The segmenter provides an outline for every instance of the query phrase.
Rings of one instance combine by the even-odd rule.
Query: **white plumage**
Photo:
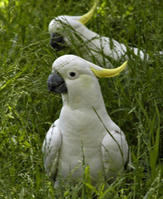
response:
[[[102,177],[106,179],[116,176],[120,171],[122,171],[128,159],[128,145],[124,134],[120,128],[112,121],[106,110],[97,76],[102,77],[109,77],[118,75],[125,67],[126,63],[120,67],[115,69],[104,69],[79,57],[72,55],[64,55],[55,60],[52,67],[52,73],[49,77],[48,82],[48,86],[50,90],[58,93],[62,93],[62,97],[63,105],[59,117],[50,128],[43,143],[44,163],[46,171],[49,177],[55,180],[56,184],[58,183],[60,177],[66,180],[68,178],[75,180],[81,179],[83,174],[83,167],[89,165],[92,182],[97,183],[100,179]]]

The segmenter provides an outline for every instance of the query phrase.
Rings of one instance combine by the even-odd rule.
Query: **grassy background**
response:
[[[163,181],[162,177],[163,141],[163,58],[155,53],[159,50],[163,50],[163,2],[158,0],[139,0],[135,1],[131,0],[123,0],[119,1],[113,0],[108,1],[104,0],[100,2],[98,12],[87,26],[98,33],[115,39],[126,44],[142,48],[147,50],[151,57],[150,62],[142,61],[137,58],[129,61],[128,70],[128,74],[123,74],[119,77],[107,80],[100,81],[106,105],[108,112],[114,121],[122,128],[126,135],[128,142],[131,147],[132,161],[135,168],[134,170],[126,172],[117,178],[115,182],[109,186],[102,184],[98,188],[93,187],[89,184],[88,173],[76,186],[64,185],[55,191],[52,185],[46,176],[43,166],[41,148],[43,140],[48,129],[52,122],[58,117],[62,104],[60,96],[50,94],[47,90],[46,81],[51,69],[52,62],[60,55],[74,52],[68,49],[67,52],[62,52],[56,53],[49,45],[49,35],[47,29],[48,24],[51,19],[56,16],[65,14],[70,15],[81,15],[86,12],[90,5],[89,1],[83,0],[79,1],[75,0],[50,0],[46,1],[40,0],[17,0],[4,1],[0,0],[0,198],[4,199],[23,198],[27,199],[36,198],[84,198],[92,198],[92,195],[96,193],[100,199],[105,198],[142,199],[159,199],[163,198]],[[121,63],[115,62],[115,67]]]

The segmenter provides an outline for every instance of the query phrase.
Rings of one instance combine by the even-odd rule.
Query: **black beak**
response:
[[[63,37],[61,37],[63,36],[57,33],[52,33],[50,39],[50,44],[52,47],[53,48],[57,51],[59,51],[65,48],[65,44],[64,46],[65,42]]]
[[[53,91],[52,92],[61,94],[62,93],[67,93],[67,89],[64,79],[58,74],[54,72],[55,73],[50,74],[47,81],[49,91]]]

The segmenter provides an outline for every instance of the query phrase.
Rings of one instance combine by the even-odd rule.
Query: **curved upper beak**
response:
[[[62,93],[67,93],[67,88],[64,80],[60,75],[55,72],[51,74],[50,74],[48,78],[47,83],[49,91],[50,91],[61,94]]]
[[[63,36],[57,33],[52,33],[50,36],[50,44],[52,47],[53,48],[57,51],[59,51],[65,48],[65,44],[64,46],[65,42]]]

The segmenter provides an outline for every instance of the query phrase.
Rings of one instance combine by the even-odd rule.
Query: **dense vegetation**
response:
[[[49,46],[48,24],[51,19],[56,16],[65,14],[70,15],[81,15],[85,13],[90,6],[89,1],[83,0],[79,1],[75,0],[4,0],[0,0],[0,118],[0,198],[4,199],[17,198],[24,199],[39,198],[66,198],[81,199],[91,198],[96,194],[100,199],[104,198],[143,199],[159,199],[163,198],[163,180],[162,176],[163,140],[163,58],[156,52],[163,49],[163,2],[160,0],[123,0],[119,1],[113,0],[101,0],[97,13],[88,25],[89,28],[98,33],[115,39],[126,44],[138,47],[142,49],[146,49],[150,56],[150,62],[142,61],[137,58],[130,59],[128,66],[128,73],[112,79],[100,81],[106,105],[108,112],[114,121],[122,128],[126,135],[131,151],[132,163],[135,169],[130,170],[125,172],[114,181],[109,187],[106,182],[96,187],[90,186],[88,172],[76,186],[64,185],[54,190],[53,186],[45,174],[43,166],[41,147],[46,132],[53,121],[58,117],[62,104],[60,96],[56,95],[50,94],[47,89],[46,81],[51,69],[52,62],[61,55],[68,53],[76,54],[71,49],[57,53]],[[117,62],[114,62],[115,67],[121,64]]]

